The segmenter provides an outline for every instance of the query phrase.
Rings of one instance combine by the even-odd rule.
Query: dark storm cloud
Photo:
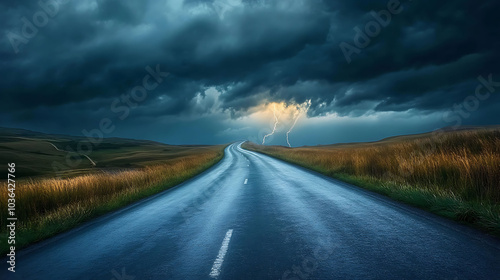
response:
[[[32,24],[36,13],[45,10],[35,1],[21,1],[0,4],[3,35],[0,40],[1,110],[19,111],[18,118],[25,119],[30,115],[22,111],[35,111],[42,107],[57,111],[75,105],[83,112],[93,112],[97,103],[106,109],[114,98],[127,92],[144,78],[146,66],[160,64],[163,70],[171,73],[170,78],[151,93],[138,110],[139,116],[156,118],[161,116],[199,114],[203,109],[192,109],[195,98],[203,97],[207,88],[216,87],[222,92],[218,106],[231,112],[233,116],[243,116],[248,108],[266,101],[312,102],[310,116],[332,114],[355,116],[376,112],[405,111],[428,113],[447,109],[474,92],[478,76],[492,74],[495,80],[500,80],[499,62],[500,32],[498,19],[499,1],[401,1],[401,12],[393,15],[389,24],[358,54],[353,54],[351,64],[347,62],[339,45],[343,42],[354,45],[355,27],[363,28],[374,18],[369,12],[387,9],[388,1],[283,1],[191,0],[151,1],[113,0],[75,1],[57,5],[57,10],[31,39],[17,45],[19,52],[15,54],[11,35],[23,36],[24,17]],[[489,102],[498,102],[498,98],[492,98]]]

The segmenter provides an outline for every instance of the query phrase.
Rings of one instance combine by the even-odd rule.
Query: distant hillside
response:
[[[303,146],[306,147],[312,147],[319,148],[326,147],[324,148],[340,147],[344,148],[353,146],[351,147],[372,146],[378,144],[384,145],[390,143],[420,139],[431,137],[436,135],[436,132],[426,132],[426,133],[403,135],[388,137],[378,141],[368,142],[342,143],[325,145],[311,146]],[[494,125],[490,126],[463,126],[457,129],[455,129],[448,127],[442,128],[440,131],[444,133],[462,132],[469,131],[500,130],[500,125]]]
[[[41,176],[52,177],[56,176],[69,177],[77,175],[101,171],[112,172],[123,169],[130,169],[164,163],[180,156],[192,154],[207,146],[174,146],[146,140],[138,140],[119,138],[104,138],[100,144],[93,144],[84,137],[41,133],[22,129],[6,128],[0,127],[0,162],[5,165],[10,162],[16,163],[17,176],[24,177]],[[82,153],[87,153],[86,148],[91,146],[92,152],[87,155],[92,161],[86,158]],[[0,174],[0,178],[5,179],[6,172]],[[83,150],[78,153],[78,145]],[[95,167],[92,162],[96,163]]]

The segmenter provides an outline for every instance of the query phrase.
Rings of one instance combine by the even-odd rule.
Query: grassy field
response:
[[[75,137],[42,134],[17,130],[3,129],[0,139],[0,158],[6,168],[3,177],[7,176],[7,162],[16,163],[16,215],[17,219],[16,238],[16,245],[18,249],[72,228],[86,221],[172,187],[200,173],[216,163],[223,157],[224,145],[216,146],[172,146],[154,142],[123,139],[104,139],[88,157],[98,163],[94,167],[90,161],[77,153],[69,154],[78,165],[70,164],[66,161],[67,152],[59,151],[48,143],[53,143],[62,150],[76,149],[77,143],[86,139]],[[7,188],[4,188],[0,201],[1,240],[7,240],[6,224],[7,220]],[[66,169],[56,173],[51,165],[55,162],[57,166],[65,165]],[[6,242],[1,242],[0,252],[5,253],[8,247]]]
[[[59,177],[70,178],[75,176],[99,172],[112,173],[122,170],[127,170],[141,168],[152,165],[168,163],[181,157],[195,154],[207,147],[200,146],[175,146],[151,141],[115,138],[108,138],[96,145],[92,145],[92,151],[88,156],[98,164],[94,167],[89,160],[77,153],[79,142],[83,148],[91,144],[86,138],[63,135],[52,135],[17,129],[0,128],[0,157],[3,163],[10,162],[15,162],[18,167],[15,172],[17,176],[36,178],[44,177],[49,178]],[[0,179],[6,179],[7,172],[0,173]],[[55,145],[60,151],[54,148],[51,144]]]
[[[476,129],[396,137],[377,142],[309,147],[289,148],[278,146],[263,146],[246,142],[243,147],[250,150],[261,152],[274,157],[309,168],[324,174],[388,196],[394,199],[428,210],[435,213],[476,227],[500,236],[500,130],[497,126],[492,128]]]

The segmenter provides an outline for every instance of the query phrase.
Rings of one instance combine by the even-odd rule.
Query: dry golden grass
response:
[[[290,149],[283,147],[259,147],[257,149],[273,155],[279,155],[291,161],[300,162],[331,173],[344,173],[357,176],[367,176],[399,183],[433,189],[440,189],[452,192],[456,195],[469,199],[487,200],[500,203],[500,130],[488,130],[486,131],[467,131],[451,132],[399,142],[395,141],[374,143],[369,145],[363,145],[308,147]]]
[[[16,198],[17,238],[22,246],[47,237],[70,228],[91,218],[126,205],[134,201],[164,190],[181,182],[201,172],[221,159],[223,155],[223,145],[211,148],[200,148],[199,152],[191,155],[183,156],[164,164],[149,166],[144,168],[114,173],[96,173],[65,179],[29,179],[16,182]],[[7,209],[7,196],[0,196],[0,209]],[[0,215],[3,232],[5,227],[7,211],[2,211]],[[4,252],[5,244],[1,244]]]

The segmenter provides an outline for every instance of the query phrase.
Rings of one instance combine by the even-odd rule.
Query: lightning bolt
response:
[[[294,114],[294,121],[292,125],[288,131],[287,130],[286,137],[287,143],[290,148],[291,146],[291,145],[289,141],[289,135],[295,126],[300,116],[301,111],[296,111]]]
[[[263,145],[265,144],[266,138],[272,136],[275,132],[277,128],[278,123],[279,125],[279,120],[277,115],[276,114],[276,106],[277,105],[273,104],[273,113],[275,120],[274,127],[271,133],[268,134],[264,136],[262,144]]]
[[[291,145],[289,141],[289,134],[291,133],[295,126],[302,113],[308,111],[311,105],[311,101],[309,100],[306,107],[302,107],[304,106],[304,103],[301,105],[300,106],[294,114],[294,121],[292,125],[286,134],[286,138],[288,146],[291,147]]]

